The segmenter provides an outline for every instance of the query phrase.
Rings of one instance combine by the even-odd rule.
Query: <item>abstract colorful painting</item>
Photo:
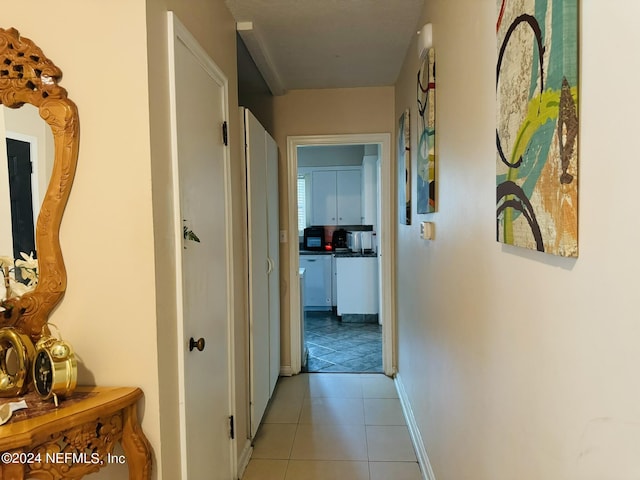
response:
[[[407,109],[401,116],[398,123],[398,131],[397,136],[398,148],[397,153],[398,169],[397,173],[398,183],[398,215],[400,224],[407,225],[411,225],[411,167],[409,110]]]
[[[497,37],[498,50],[496,87],[497,97],[497,125],[496,134],[497,160],[497,239],[501,242],[562,256],[578,257],[578,21],[577,0],[498,0]]]
[[[418,132],[417,173],[417,214],[434,213],[436,209],[435,196],[435,171],[436,165],[435,148],[435,51],[431,47],[422,62],[417,78],[417,98],[419,119]]]

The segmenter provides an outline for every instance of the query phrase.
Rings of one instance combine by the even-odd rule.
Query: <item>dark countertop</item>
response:
[[[364,253],[360,252],[355,252],[347,251],[345,252],[334,252],[336,258],[347,258],[370,257],[377,257],[377,253],[369,251],[369,252],[365,251]]]
[[[336,258],[346,258],[369,257],[377,257],[377,253],[373,252],[363,252],[365,253],[357,252],[352,252],[348,250],[344,251],[327,251],[325,250],[321,251],[317,251],[305,250],[301,249],[298,253],[302,256],[313,255],[335,255]]]

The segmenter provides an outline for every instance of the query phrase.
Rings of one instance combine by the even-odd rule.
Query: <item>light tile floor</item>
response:
[[[306,311],[305,316],[305,342],[309,352],[308,358],[307,371],[312,372],[382,372],[382,335],[381,326],[376,323],[343,323],[335,313],[330,312]]]
[[[422,478],[393,380],[381,374],[312,373],[280,378],[273,397],[254,442],[254,453],[241,480],[421,480]]]

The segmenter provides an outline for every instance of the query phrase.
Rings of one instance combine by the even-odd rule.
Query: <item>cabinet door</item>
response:
[[[278,152],[276,143],[250,111],[243,109],[246,151],[248,227],[249,295],[251,392],[251,436],[255,435],[269,400],[274,390],[280,370],[280,305],[279,282],[279,216],[278,193]]]
[[[358,225],[362,224],[362,205],[361,194],[362,184],[361,169],[356,170],[341,170],[337,171],[336,185],[338,225]]]
[[[336,171],[314,171],[312,175],[312,225],[337,225],[336,214]]]
[[[269,267],[268,252],[267,248],[268,240],[267,183],[267,154],[265,146],[265,131],[256,118],[248,110],[244,109],[247,175],[247,192],[249,252],[249,288],[250,300],[249,304],[250,340],[251,396],[251,436],[254,437],[260,424],[270,397],[270,366],[269,283],[268,273]]]
[[[273,392],[280,373],[280,293],[279,244],[279,203],[278,180],[278,150],[276,142],[269,134],[265,132],[266,154],[266,176],[267,196],[266,200],[267,210],[268,254],[268,283],[269,305],[269,343],[270,359],[269,363],[270,373],[270,396]]]

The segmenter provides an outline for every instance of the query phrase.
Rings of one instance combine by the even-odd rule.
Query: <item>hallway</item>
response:
[[[315,373],[280,378],[271,403],[255,439],[253,455],[242,480],[421,480],[421,475],[393,380],[381,374],[357,374]]]

